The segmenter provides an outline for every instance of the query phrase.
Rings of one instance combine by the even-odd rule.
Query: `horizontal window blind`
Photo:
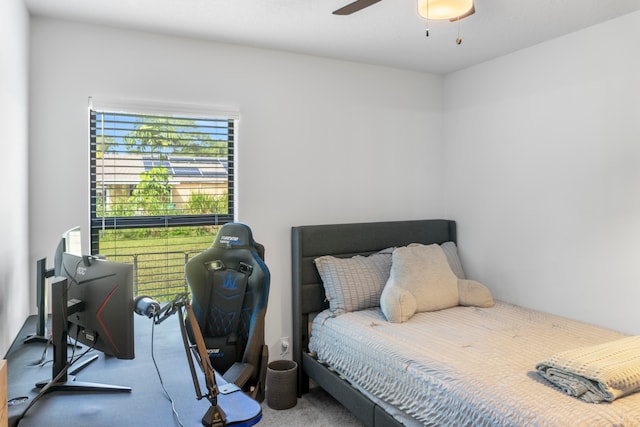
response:
[[[211,245],[219,226],[234,220],[235,118],[174,115],[144,114],[119,111],[115,112],[90,109],[90,124],[91,252],[117,261],[134,263],[136,293],[149,295],[162,300],[171,299],[176,293],[185,291],[184,264],[188,259]]]

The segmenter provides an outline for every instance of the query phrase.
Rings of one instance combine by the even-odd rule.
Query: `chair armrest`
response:
[[[243,388],[246,383],[251,377],[256,367],[248,363],[235,362],[222,376],[225,381],[236,384],[238,387]]]

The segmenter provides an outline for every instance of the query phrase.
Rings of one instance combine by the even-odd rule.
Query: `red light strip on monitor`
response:
[[[102,303],[97,311],[97,319],[106,335],[108,340],[117,351],[119,351],[118,347],[110,333],[110,332],[106,327],[103,321],[101,316],[102,312],[110,301],[114,294],[117,290],[119,286],[116,286],[109,294]]]

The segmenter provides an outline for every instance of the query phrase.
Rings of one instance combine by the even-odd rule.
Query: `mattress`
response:
[[[426,425],[517,426],[610,426],[640,426],[640,392],[605,404],[590,404],[564,394],[535,372],[536,364],[559,351],[611,341],[626,336],[615,331],[497,301],[493,308],[455,307],[440,311],[416,314],[407,322],[400,324],[386,322],[379,308],[347,313],[333,318],[329,311],[321,312],[313,321],[309,348],[358,388]]]

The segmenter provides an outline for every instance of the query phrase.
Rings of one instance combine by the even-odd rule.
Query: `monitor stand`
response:
[[[83,302],[79,301],[69,302],[67,298],[67,278],[57,277],[52,282],[52,315],[51,319],[52,333],[52,342],[54,349],[54,355],[51,381],[45,381],[35,384],[39,388],[46,388],[45,392],[56,391],[106,392],[131,392],[131,388],[122,386],[97,383],[79,382],[75,380],[74,374],[80,371],[98,358],[98,354],[93,356],[67,372],[67,346],[68,316],[81,310]]]
[[[24,341],[25,344],[34,343],[49,343],[49,338],[47,337],[46,322],[47,318],[46,303],[46,279],[54,275],[54,269],[46,269],[46,258],[42,258],[37,261],[36,266],[36,298],[38,317],[35,334],[29,335]]]

